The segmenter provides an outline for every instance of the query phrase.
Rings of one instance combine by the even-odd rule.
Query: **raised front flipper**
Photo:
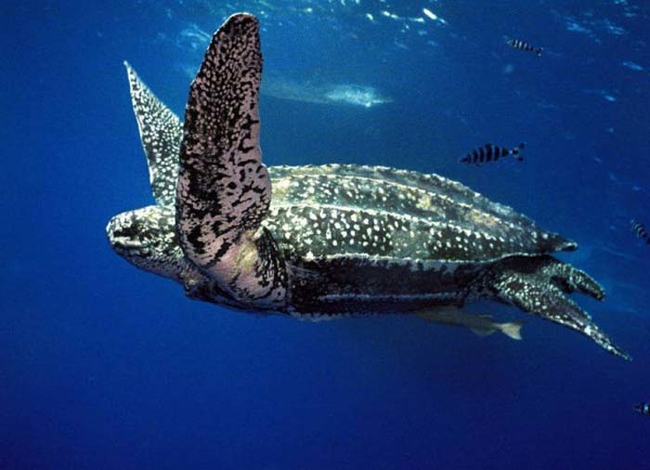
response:
[[[507,260],[495,268],[497,273],[494,279],[493,285],[501,299],[518,307],[527,312],[555,322],[583,333],[606,350],[627,360],[632,360],[629,355],[613,343],[611,339],[594,323],[589,315],[570,299],[566,298],[564,294],[578,290],[600,300],[604,297],[604,290],[587,274],[549,256],[537,258],[515,258]]]
[[[253,308],[280,308],[284,305],[287,279],[284,260],[270,233],[261,227],[261,222],[267,215],[271,197],[271,187],[266,168],[262,163],[259,141],[259,126],[258,99],[262,68],[258,20],[249,14],[238,14],[230,17],[214,35],[196,77],[191,86],[185,114],[184,134],[180,154],[180,170],[177,191],[177,228],[184,253],[198,267],[238,301]]]
[[[180,146],[183,135],[183,128],[177,116],[158,99],[142,81],[128,62],[124,62],[128,76],[133,107],[138,126],[142,144],[147,158],[152,191],[157,204],[168,206],[173,205],[176,197],[176,187],[178,176],[178,162]]]

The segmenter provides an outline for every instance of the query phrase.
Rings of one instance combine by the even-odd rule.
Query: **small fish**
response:
[[[461,163],[473,164],[478,166],[483,163],[492,161],[496,161],[501,158],[511,155],[518,161],[523,161],[523,156],[520,154],[520,150],[524,149],[525,145],[523,142],[513,149],[500,148],[489,143],[486,143],[485,145],[472,151],[462,158],[460,160]]]
[[[636,236],[645,241],[646,244],[650,244],[650,235],[643,224],[635,219],[630,220],[631,231],[636,234]]]
[[[523,323],[519,322],[499,323],[495,322],[489,315],[480,315],[468,314],[453,306],[447,306],[417,311],[419,317],[427,321],[443,324],[450,326],[460,326],[468,328],[476,334],[480,336],[486,336],[499,331],[511,338],[517,340],[522,340],[520,331]]]
[[[537,56],[541,56],[543,51],[543,47],[534,47],[526,42],[524,41],[513,39],[507,40],[507,44],[514,48],[519,49],[525,51],[529,51],[534,52]]]
[[[648,402],[643,402],[645,403],[640,403],[635,406],[634,409],[639,413],[648,416],[650,416],[650,403]]]

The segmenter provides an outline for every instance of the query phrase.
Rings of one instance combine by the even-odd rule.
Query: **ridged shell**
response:
[[[533,221],[507,206],[495,203],[457,182],[435,175],[382,167],[348,165],[298,166],[269,167],[273,191],[271,213],[264,223],[291,260],[318,259],[342,256],[389,259],[465,262],[486,262],[514,254],[530,255],[575,249],[576,245],[556,234],[547,232],[536,226]]]

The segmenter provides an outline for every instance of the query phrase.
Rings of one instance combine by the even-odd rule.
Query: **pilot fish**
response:
[[[537,56],[541,56],[543,51],[543,47],[534,47],[528,43],[524,41],[513,39],[507,40],[507,44],[514,48],[526,51],[534,52]]]
[[[640,238],[645,241],[646,244],[650,244],[650,236],[647,231],[644,225],[640,222],[633,218],[630,222],[632,232],[633,232]]]
[[[496,161],[501,158],[511,155],[518,161],[523,161],[523,156],[519,153],[525,146],[524,142],[512,149],[501,148],[497,146],[494,146],[490,143],[486,143],[485,145],[474,150],[460,159],[461,163],[473,164],[478,166],[486,162]]]
[[[462,326],[470,329],[476,334],[480,336],[488,336],[496,331],[500,331],[512,339],[521,340],[520,330],[523,322],[496,323],[489,315],[479,315],[469,314],[461,311],[457,308],[452,306],[447,306],[424,310],[417,312],[421,319],[428,321],[453,326]]]
[[[634,409],[639,413],[648,416],[650,416],[650,403],[648,402],[643,402],[645,403],[640,403],[635,406]]]

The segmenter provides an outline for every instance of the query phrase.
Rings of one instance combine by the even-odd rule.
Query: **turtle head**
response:
[[[175,211],[173,207],[153,206],[148,206],[143,208],[118,214],[109,220],[106,230],[107,235],[112,248],[121,256],[134,265],[139,268],[168,278],[179,279],[185,264],[184,257],[175,232]]]

